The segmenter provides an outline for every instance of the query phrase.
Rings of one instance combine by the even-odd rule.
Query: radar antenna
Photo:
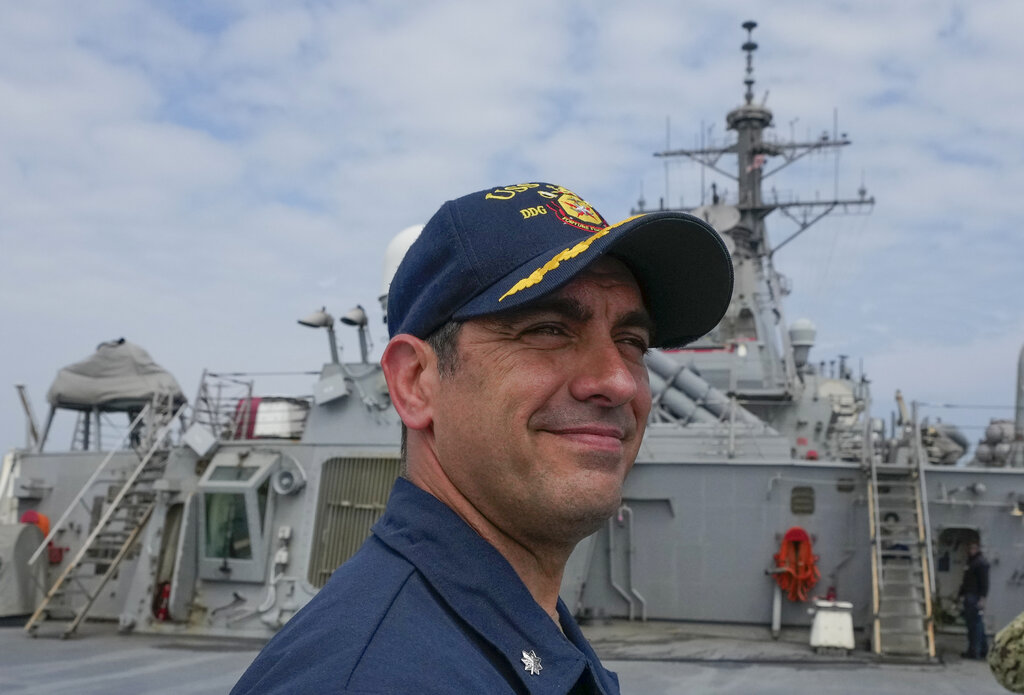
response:
[[[736,132],[736,141],[724,147],[702,144],[698,149],[667,149],[653,155],[662,158],[685,157],[693,160],[705,168],[738,182],[736,206],[742,213],[742,219],[733,235],[740,255],[767,258],[826,216],[835,211],[850,214],[869,212],[874,203],[862,183],[856,197],[806,201],[795,199],[781,202],[776,196],[767,202],[762,195],[762,184],[764,180],[811,153],[832,150],[851,144],[845,133],[838,133],[838,123],[833,124],[834,134],[825,133],[819,138],[786,142],[771,136],[765,138],[764,131],[773,125],[773,113],[765,104],[754,102],[754,83],[753,56],[758,47],[751,34],[757,23],[751,20],[741,24],[747,32],[747,40],[740,46],[746,55],[744,104],[730,111],[726,118],[728,129]],[[768,247],[763,220],[776,209],[797,225],[798,230],[773,248]],[[719,165],[722,155],[736,155],[737,167],[735,174]],[[783,161],[769,170],[768,161],[775,157],[781,157]]]
[[[742,27],[747,30],[748,34],[747,41],[741,46],[742,50],[746,52],[746,76],[744,82],[746,86],[745,103],[749,105],[753,100],[753,86],[755,82],[753,75],[753,54],[758,47],[757,43],[752,40],[752,30],[757,27],[756,21],[748,20],[742,24]]]
[[[730,246],[737,274],[734,298],[713,339],[723,344],[761,336],[764,346],[778,344],[783,347],[776,355],[783,371],[779,378],[766,376],[765,385],[780,384],[791,394],[801,387],[787,332],[779,327],[786,325],[781,298],[789,292],[789,281],[774,270],[773,255],[829,213],[866,214],[875,204],[862,183],[855,196],[825,200],[780,199],[772,186],[767,200],[762,193],[765,179],[813,152],[833,152],[851,143],[834,118],[832,132],[826,131],[819,137],[797,140],[792,132],[796,120],[790,121],[790,137],[788,142],[772,131],[773,113],[767,106],[767,91],[762,101],[754,100],[754,54],[759,45],[752,39],[757,22],[748,21],[741,24],[747,35],[741,49],[745,53],[744,102],[726,114],[727,129],[736,133],[734,142],[721,144],[705,140],[703,129],[697,149],[667,149],[654,155],[663,158],[686,157],[701,165],[701,203],[704,195],[703,175],[707,169],[738,183],[733,197],[722,187],[712,182],[712,203],[694,209],[677,207],[708,220],[714,219]],[[768,241],[765,218],[776,210],[796,224],[797,230],[773,247]],[[735,156],[735,170],[720,163],[725,155]],[[772,159],[782,160],[770,169]],[[753,319],[756,330],[749,328]]]

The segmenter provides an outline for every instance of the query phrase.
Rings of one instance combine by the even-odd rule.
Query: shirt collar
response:
[[[372,529],[379,539],[410,562],[457,613],[507,659],[531,694],[566,693],[579,678],[589,661],[596,680],[601,681],[603,669],[561,599],[558,608],[565,635],[534,599],[512,567],[501,554],[442,502],[402,477],[394,485],[385,513]],[[540,673],[530,673],[528,662],[539,663]]]

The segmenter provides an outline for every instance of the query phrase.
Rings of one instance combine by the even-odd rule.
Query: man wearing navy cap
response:
[[[565,563],[577,542],[596,531],[620,505],[623,482],[636,457],[652,402],[644,356],[649,347],[681,347],[718,324],[732,296],[732,264],[721,238],[704,222],[685,213],[655,212],[611,225],[587,202],[566,188],[542,182],[490,188],[446,203],[427,224],[397,270],[388,297],[389,342],[381,361],[394,405],[403,422],[404,467],[384,514],[361,549],[266,647],[235,688],[234,693],[618,693],[617,677],[603,668],[558,594]]]

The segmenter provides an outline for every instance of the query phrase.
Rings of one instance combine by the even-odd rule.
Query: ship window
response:
[[[215,558],[248,559],[252,558],[252,545],[247,520],[244,494],[236,493],[206,493],[206,557]]]
[[[855,490],[856,486],[856,481],[851,478],[839,478],[837,481],[837,490],[840,492],[851,492]]]
[[[815,505],[815,493],[813,487],[803,486],[792,488],[790,501],[791,513],[796,514],[805,515],[814,513]]]
[[[400,471],[400,460],[396,458],[332,458],[322,464],[320,485],[313,536],[316,540],[313,544],[308,571],[308,580],[316,588],[322,587],[336,568],[354,554],[370,534],[370,529],[383,512],[391,489]]]
[[[252,466],[218,466],[211,471],[208,480],[212,481],[248,481],[260,467]]]
[[[267,558],[271,548],[268,527],[273,516],[274,496],[270,494],[273,474],[280,466],[281,455],[279,451],[258,448],[242,449],[230,448],[217,452],[199,482],[201,496],[199,523],[203,546],[199,551],[199,574],[201,578],[217,581],[263,582],[268,569]]]

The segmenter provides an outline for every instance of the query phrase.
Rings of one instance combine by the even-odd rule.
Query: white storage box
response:
[[[855,645],[852,618],[852,612],[853,604],[848,602],[816,600],[810,638],[810,646],[817,650],[830,649],[853,650]]]

